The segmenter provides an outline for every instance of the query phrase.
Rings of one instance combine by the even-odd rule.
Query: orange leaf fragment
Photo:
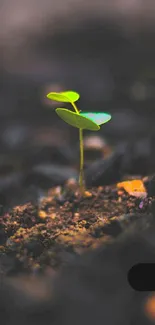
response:
[[[138,197],[145,197],[147,196],[147,192],[145,187],[143,181],[138,179],[138,180],[125,181],[123,182],[117,183],[117,188],[121,189],[122,188],[130,195]]]
[[[39,217],[43,219],[45,219],[47,216],[48,215],[44,212],[46,211],[40,210],[39,213]]]

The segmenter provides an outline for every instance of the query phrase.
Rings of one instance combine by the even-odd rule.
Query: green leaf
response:
[[[64,92],[56,93],[58,92],[52,92],[48,94],[47,93],[47,98],[55,101],[62,102],[67,102],[71,103],[72,102],[76,102],[80,97],[80,96],[77,92],[71,91],[66,91]]]
[[[90,119],[98,125],[100,125],[106,123],[111,119],[111,115],[106,113],[99,112],[93,113],[87,112],[83,112],[79,114],[85,117]]]
[[[58,108],[57,107],[56,112],[60,118],[64,120],[67,123],[73,126],[73,127],[90,130],[93,131],[98,131],[100,129],[99,125],[98,125],[90,119],[89,119],[85,117],[80,114],[77,114],[77,113],[64,108]]]

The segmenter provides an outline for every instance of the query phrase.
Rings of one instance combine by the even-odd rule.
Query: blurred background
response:
[[[136,147],[135,151],[140,152],[139,161],[145,153],[154,167],[154,148],[155,130],[154,126],[155,104],[155,2],[151,0],[84,0],[43,0],[0,0],[1,7],[0,14],[0,152],[0,203],[5,205],[11,200],[16,191],[16,198],[22,196],[21,188],[25,188],[27,195],[32,195],[39,183],[40,188],[48,187],[44,177],[50,174],[51,180],[49,186],[62,181],[64,174],[73,176],[74,172],[66,168],[77,165],[76,147],[78,143],[78,130],[67,125],[57,117],[54,111],[55,104],[46,99],[46,93],[53,91],[74,90],[80,93],[79,108],[85,111],[104,111],[112,114],[112,120],[100,129],[100,136],[109,142],[109,146],[114,146],[121,141],[131,141]],[[56,181],[53,177],[57,172],[59,177]],[[61,165],[60,170],[53,169]]]

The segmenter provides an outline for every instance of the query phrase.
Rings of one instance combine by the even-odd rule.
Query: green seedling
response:
[[[84,129],[92,131],[97,131],[100,129],[100,125],[101,125],[107,122],[111,119],[111,115],[106,113],[99,112],[95,113],[85,112],[81,112],[77,107],[75,103],[80,97],[80,96],[77,92],[71,91],[67,91],[63,92],[52,92],[48,94],[47,93],[47,98],[54,101],[70,103],[73,107],[74,111],[69,110],[65,108],[56,108],[56,112],[58,116],[70,125],[79,129],[80,154],[80,163],[79,184],[81,194],[83,194],[85,189],[84,180],[83,165],[84,167],[84,156],[83,135],[83,131]]]

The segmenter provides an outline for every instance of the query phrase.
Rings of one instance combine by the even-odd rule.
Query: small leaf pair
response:
[[[111,115],[106,113],[99,113],[79,112],[74,112],[69,110],[65,108],[58,108],[57,107],[56,112],[60,118],[64,120],[67,123],[73,126],[74,127],[93,131],[97,131],[100,129],[100,125],[101,125],[107,122],[111,119]],[[47,95],[47,99],[48,98],[52,100],[60,102],[75,103],[80,97],[81,96],[77,93],[72,91],[65,91],[67,92],[55,93],[57,92],[52,92]]]

